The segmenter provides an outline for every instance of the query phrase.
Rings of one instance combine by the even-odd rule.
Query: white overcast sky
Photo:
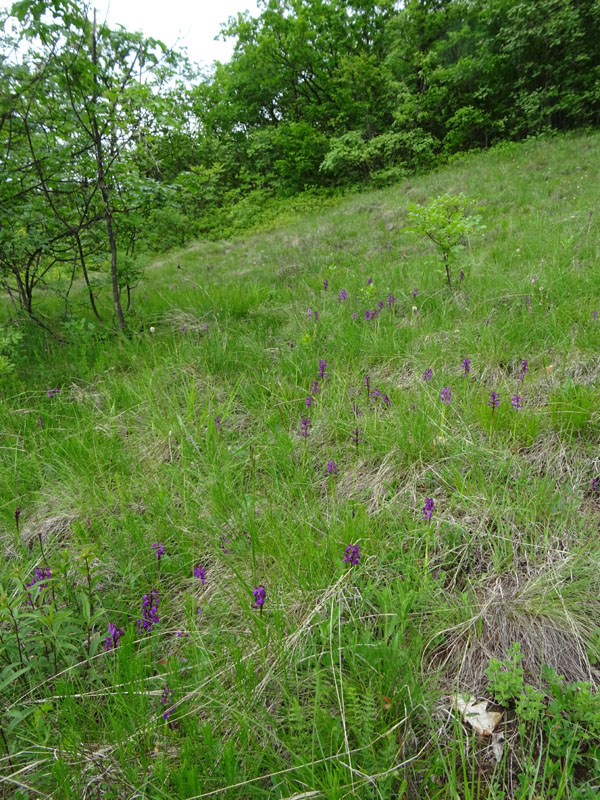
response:
[[[257,0],[94,0],[90,0],[90,7],[96,7],[99,17],[106,17],[109,24],[119,23],[132,32],[140,30],[147,36],[159,39],[171,48],[176,44],[186,47],[191,60],[208,67],[214,60],[228,61],[233,51],[233,40],[213,41],[219,33],[221,24],[230,17],[247,10],[253,15],[258,15]],[[10,8],[13,0],[0,0],[0,8]]]

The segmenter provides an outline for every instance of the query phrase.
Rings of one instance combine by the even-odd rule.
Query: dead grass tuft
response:
[[[372,514],[378,512],[383,504],[390,485],[393,485],[398,473],[397,462],[395,451],[389,451],[379,465],[375,465],[360,461],[355,469],[342,475],[336,487],[336,493],[339,500],[346,500],[360,496],[367,496],[366,504],[368,513]]]
[[[590,582],[589,575],[574,577],[572,564],[566,559],[562,564],[540,569],[536,574],[504,574],[486,579],[478,586],[470,585],[469,598],[472,610],[471,616],[445,631],[445,642],[434,646],[428,659],[431,668],[442,670],[449,689],[466,690],[473,694],[481,694],[488,683],[485,673],[491,659],[507,660],[514,642],[520,642],[526,681],[539,687],[543,664],[552,667],[568,681],[589,681],[596,684],[600,678],[600,673],[591,666],[588,654],[588,646],[600,622],[600,601],[597,582]],[[464,593],[460,608],[465,609]]]
[[[41,540],[44,545],[50,545],[62,540],[76,518],[76,514],[63,513],[37,520],[30,520],[21,530],[21,540],[31,548],[35,543]]]

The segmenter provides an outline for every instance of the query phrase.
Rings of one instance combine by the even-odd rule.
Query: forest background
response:
[[[92,8],[74,0],[20,0],[3,16],[0,64],[0,266],[3,286],[18,313],[46,325],[35,311],[34,293],[49,286],[69,306],[69,292],[79,279],[85,282],[92,312],[102,321],[97,299],[104,286],[110,290],[116,325],[126,327],[125,314],[149,253],[180,246],[197,237],[217,238],[257,227],[294,210],[310,209],[357,185],[384,186],[451,160],[458,153],[555,131],[597,125],[600,111],[600,4],[595,0],[410,0],[403,4],[387,0],[263,0],[258,18],[243,13],[225,23],[221,32],[235,41],[233,57],[204,73],[157,40],[95,22]]]

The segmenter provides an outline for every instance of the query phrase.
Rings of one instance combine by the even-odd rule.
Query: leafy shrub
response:
[[[454,196],[446,194],[431,200],[428,205],[422,206],[411,204],[408,208],[408,216],[411,224],[405,229],[410,232],[418,233],[426,236],[433,242],[441,256],[446,272],[449,288],[452,284],[450,266],[450,256],[465,245],[470,235],[483,229],[480,216],[472,213],[476,204],[474,200],[461,194]]]
[[[417,172],[431,167],[435,163],[436,153],[436,141],[430,134],[417,128],[410,131],[388,132],[366,140],[359,131],[353,131],[332,140],[329,149],[320,166],[321,171],[330,175],[338,182],[350,181],[369,180],[374,176],[379,176],[379,185],[383,174],[399,179],[409,172]]]
[[[0,328],[0,377],[13,372],[15,367],[13,361],[17,354],[24,335],[19,331],[5,326]]]

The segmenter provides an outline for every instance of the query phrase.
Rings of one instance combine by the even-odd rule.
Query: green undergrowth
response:
[[[597,796],[600,714],[595,686],[600,648],[599,442],[600,242],[596,190],[600,166],[597,134],[528,142],[458,159],[442,170],[377,192],[358,194],[239,239],[198,243],[148,266],[134,297],[127,335],[113,335],[75,304],[59,338],[32,327],[1,340],[13,368],[2,376],[0,478],[2,482],[0,632],[0,780],[6,796],[70,798],[452,798],[585,798]],[[450,258],[454,288],[448,289],[445,265],[427,238],[408,231],[407,207],[447,193],[473,198],[484,229]],[[453,705],[457,691],[497,702],[502,738],[478,737]],[[153,591],[157,621],[140,629],[143,597]],[[55,317],[61,311],[50,294],[40,302]],[[358,564],[344,561],[350,544],[360,550]],[[9,304],[4,307],[5,331],[13,331]],[[254,607],[258,586],[265,588],[264,606]]]

